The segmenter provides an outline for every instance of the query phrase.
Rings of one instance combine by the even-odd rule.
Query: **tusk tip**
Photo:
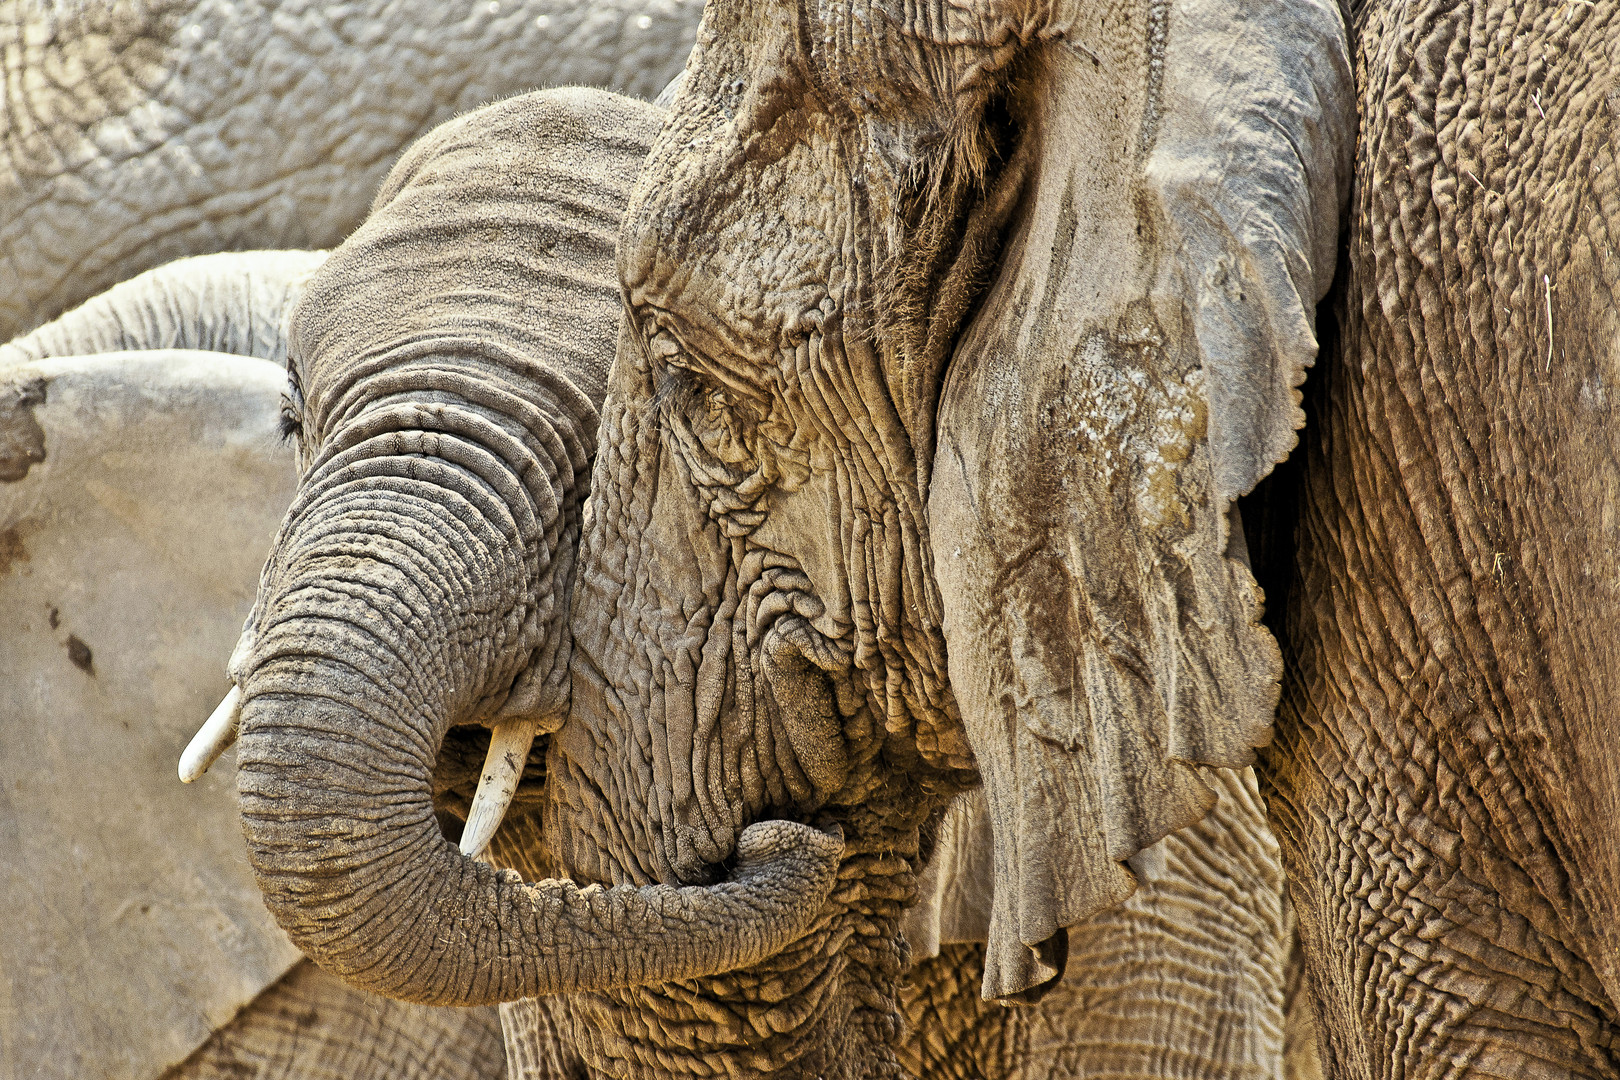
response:
[[[537,733],[537,724],[528,720],[510,720],[498,724],[492,729],[490,745],[459,846],[462,855],[476,859],[482,856],[499,827],[516,791],[530,748]]]
[[[234,685],[188,744],[182,754],[178,766],[178,776],[182,783],[192,783],[206,773],[208,769],[237,738],[241,706],[241,691]]]

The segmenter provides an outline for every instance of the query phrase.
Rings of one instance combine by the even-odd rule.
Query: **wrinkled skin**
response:
[[[1142,885],[1130,899],[1071,930],[1069,965],[1065,976],[1037,1005],[1011,1008],[981,999],[985,952],[983,943],[943,944],[937,958],[915,960],[900,993],[908,1028],[897,1054],[910,1075],[946,1080],[1078,1079],[1086,1077],[1237,1077],[1305,1079],[1307,1075],[1279,1060],[1279,1002],[1282,996],[1280,870],[1252,778],[1230,772],[1209,777],[1222,796],[1215,809],[1199,824],[1171,835],[1132,864]]]
[[[324,966],[395,996],[455,1004],[561,992],[546,1029],[557,1031],[588,1070],[642,1075],[727,1063],[741,1072],[864,1076],[898,1074],[907,950],[899,919],[914,898],[928,828],[950,798],[978,780],[948,687],[914,445],[927,428],[910,399],[905,425],[887,397],[866,331],[847,333],[816,272],[807,274],[800,326],[834,361],[796,385],[783,413],[740,423],[727,393],[704,386],[624,336],[610,380],[600,360],[596,268],[619,162],[601,172],[559,171],[559,156],[619,155],[632,141],[610,125],[565,136],[591,112],[566,109],[545,125],[478,126],[504,113],[486,110],[418,147],[385,184],[372,219],[314,274],[296,310],[290,355],[295,384],[289,398],[306,471],[231,671],[243,691],[242,814],[256,872],[276,919]],[[549,734],[544,773],[544,844],[524,853],[527,884],[458,858],[439,834],[429,793],[465,798],[440,784],[440,765],[459,754],[453,730],[532,716]],[[1233,961],[1261,972],[1232,1006],[1244,1038],[1214,1039],[1215,1072],[1267,1075],[1279,1044],[1281,944],[1274,868],[1261,859],[1248,895],[1262,916]],[[574,579],[568,634],[554,621],[566,583],[585,432],[602,387],[608,391],[602,438]],[[993,254],[988,234],[1005,221],[1010,199],[991,200],[988,219],[955,207],[975,231],[971,264],[946,274],[946,299],[965,312],[964,287]],[[1062,974],[1067,935],[1047,931],[1030,956],[1045,974],[1007,995],[1032,997]],[[565,297],[535,294],[556,287],[555,257],[586,257],[570,265]],[[1250,845],[1194,845],[1202,856],[1250,858]],[[1219,889],[1199,903],[1231,933]],[[536,208],[587,206],[535,228]],[[1135,1064],[1144,1076],[1166,1050],[1154,1043]],[[1219,1035],[1223,1024],[1183,1024],[1196,1037]]]
[[[420,401],[442,400],[448,386],[456,386],[455,396],[466,395],[476,385],[487,387],[469,400],[481,405],[497,400],[510,374],[477,363],[483,343],[532,352],[536,340],[519,333],[526,324],[512,322],[501,291],[514,281],[529,281],[525,259],[553,255],[558,240],[547,238],[547,225],[535,233],[542,250],[531,250],[525,238],[528,221],[513,200],[531,199],[533,191],[520,184],[511,190],[487,184],[487,176],[522,175],[506,164],[489,162],[487,153],[470,161],[483,172],[478,187],[434,188],[437,184],[465,183],[454,179],[473,147],[527,136],[518,129],[481,126],[504,113],[495,109],[444,129],[409,155],[379,196],[373,224],[359,234],[308,282],[295,282],[306,298],[295,324],[296,346],[291,350],[295,379],[289,407],[304,457],[316,477],[332,458],[332,446],[353,445],[345,428],[362,426],[352,405],[335,422],[326,403],[334,393],[368,392],[368,382],[388,381],[382,408],[371,406],[387,423],[370,422],[367,435],[382,444],[410,433],[410,426],[389,429],[402,420],[422,422],[423,414],[396,411],[400,391],[414,392]],[[1045,1013],[1064,1037],[1044,1044],[1053,1049],[1066,1044],[1064,1071],[1082,1070],[1105,1063],[1153,1076],[1158,1063],[1170,1046],[1181,1052],[1190,1076],[1205,1068],[1228,1075],[1270,1075],[1276,1058],[1281,936],[1277,920],[1275,864],[1264,851],[1255,859],[1254,831],[1259,827],[1258,806],[1234,788],[1232,815],[1211,817],[1212,830],[1190,835],[1169,864],[1142,868],[1152,884],[1120,921],[1101,921],[1077,946],[1082,965],[1071,986],[1084,1005],[1061,993]],[[288,849],[285,815],[266,794],[281,782],[277,776],[301,755],[288,752],[288,743],[309,745],[326,717],[301,715],[276,709],[262,711],[250,700],[243,749],[248,828],[258,867],[279,919],[322,961],[354,975],[358,966],[347,950],[354,935],[329,930],[328,899],[317,907],[294,897],[298,877],[280,853]],[[304,649],[288,630],[323,602],[312,598],[296,604],[277,602],[277,592],[292,586],[310,590],[310,578],[285,568],[299,557],[299,532],[313,522],[330,531],[317,497],[322,483],[332,490],[332,481],[306,479],[306,494],[285,529],[266,579],[268,593],[261,596],[262,614],[251,622],[245,660],[237,675],[250,690],[260,686],[267,668],[294,686],[307,662]],[[850,861],[851,875],[859,886],[844,897],[844,922],[861,926],[856,916],[880,916],[889,927],[887,978],[891,992],[904,955],[891,930],[904,900],[916,857],[904,863],[884,853],[880,857]],[[551,796],[569,793],[569,782],[551,778],[551,769],[531,769],[540,776],[530,778],[494,849],[497,862],[518,868],[531,882],[546,877],[551,867],[551,847],[537,836],[534,814],[522,812],[538,787]],[[587,1001],[575,1008],[565,1006],[560,1013],[525,1011],[547,1034],[533,1056],[539,1059],[566,1042],[570,1053],[595,1054],[617,1033],[594,1014],[597,1002]],[[463,732],[454,734],[438,749],[431,770],[436,805],[463,813],[480,757],[478,740]],[[453,213],[472,213],[457,226],[462,235],[481,238],[485,222],[516,222],[504,248],[422,247],[423,242],[438,243],[432,203],[420,201],[417,189],[438,197],[453,189]],[[431,366],[418,361],[379,367],[341,390],[367,352],[392,344],[376,337],[391,330],[434,343]],[[1211,933],[1201,952],[1186,952],[1184,966],[1176,967],[1177,946],[1159,930],[1158,906],[1167,903],[1198,912]],[[950,1039],[982,1011],[974,981],[957,979],[946,994],[932,993],[929,1011]],[[588,403],[600,398],[600,370],[587,351],[553,353],[547,358],[569,378],[578,381]],[[1043,1066],[1041,1053],[1022,1050],[1018,1037],[982,1064],[989,1075],[1036,1074]],[[1199,984],[1223,1008],[1182,1011],[1179,1021],[1154,1002],[1165,990]],[[531,661],[540,666],[542,677],[525,687],[525,675],[512,685],[503,709],[510,709],[513,697],[527,696],[523,708],[545,710],[545,668],[558,644],[543,642]],[[771,959],[784,978],[800,982],[817,976],[830,951],[800,949]],[[883,1064],[882,1048],[896,1041],[899,1016],[891,1000],[873,1011],[885,1026],[871,1043],[881,1053],[851,1058],[846,1066],[863,1072]],[[484,275],[484,294],[460,296],[457,306],[443,306],[434,300],[437,281],[461,281],[464,265],[476,266]],[[330,571],[320,579],[319,590],[359,595],[378,584],[380,564],[354,575]],[[555,299],[558,309],[582,319],[602,304],[594,297],[592,279],[587,275],[570,284],[568,293]],[[116,321],[160,282],[155,278],[124,300],[109,298],[80,313],[83,322],[106,316]],[[549,174],[532,188],[555,198],[556,188],[584,183],[578,192],[594,200],[589,184],[600,180],[587,170],[584,175]],[[900,839],[920,851],[917,829],[937,801],[908,808],[910,819],[900,821]],[[442,999],[443,990],[396,982],[381,985],[394,994]],[[783,1064],[801,1065],[808,1040],[790,1030]],[[96,338],[95,327],[72,327],[66,323],[37,338]],[[1141,1023],[1144,1035],[1124,1042],[1110,1008]],[[1220,866],[1219,879],[1243,882],[1234,891],[1208,887],[1197,867]],[[848,1005],[863,989],[856,977],[838,984],[834,1007]],[[844,815],[846,837],[866,822],[864,807],[842,808],[830,816]],[[366,876],[389,864],[395,853],[362,851]],[[550,558],[570,557],[564,532],[545,539]],[[458,482],[452,473],[432,499],[454,505]],[[900,878],[900,885],[874,905],[875,884],[885,875]],[[354,670],[364,670],[376,663],[349,648],[338,654]],[[465,468],[469,457],[443,446],[425,459],[440,458]],[[1229,909],[1236,895],[1255,918],[1253,925],[1232,918]],[[547,577],[530,578],[529,590],[543,602],[552,591]],[[512,492],[486,464],[479,474],[507,498]],[[1093,958],[1119,975],[1089,979],[1085,973]],[[510,456],[514,448],[500,446],[496,432],[485,427],[478,439]],[[183,290],[189,288],[187,273],[177,266],[164,278]],[[424,547],[420,553],[442,563],[460,554]],[[931,1038],[919,1013],[910,1046]],[[591,707],[575,698],[575,723],[592,718]],[[391,545],[409,537],[408,531],[379,533],[381,543]],[[458,708],[456,719],[490,715],[484,707]],[[840,967],[861,951],[848,947],[830,958]],[[792,670],[777,673],[773,691],[791,687]],[[1162,1022],[1186,1032],[1173,1038],[1154,1035]],[[518,414],[529,435],[544,434],[530,415]],[[848,1022],[836,1015],[820,1034],[836,1034]],[[397,282],[371,276],[384,265],[399,276]],[[552,121],[566,125],[578,122],[579,113],[563,113]],[[358,491],[374,491],[359,476],[346,482]],[[486,987],[476,987],[454,1000],[493,993]],[[530,159],[531,168],[553,169],[554,161]],[[297,699],[303,695],[284,691],[256,696]],[[264,641],[278,632],[281,643],[267,653]],[[589,344],[591,323],[574,340]],[[369,717],[374,724],[384,723],[385,707]],[[547,421],[554,426],[571,418],[552,413]],[[769,1046],[755,1065],[770,1066]],[[909,1050],[910,1059],[921,1062],[924,1049]],[[754,752],[763,761],[772,751],[765,745]],[[857,785],[847,797],[858,801],[864,790]],[[433,571],[426,571],[427,584],[439,589]],[[390,646],[385,631],[372,647]],[[438,823],[453,832],[455,825],[441,815]],[[475,686],[482,673],[474,666],[469,673]],[[1224,962],[1210,966],[1208,958],[1218,952]],[[559,744],[579,727],[557,733]],[[378,557],[373,546],[358,563]],[[1221,1036],[1223,1029],[1241,1032],[1241,1037]],[[600,133],[588,133],[575,152]],[[376,979],[375,969],[367,965],[366,980]],[[1131,959],[1120,967],[1121,947]],[[563,244],[579,243],[563,231]],[[505,651],[496,637],[496,660]],[[255,726],[271,727],[268,739]],[[780,758],[768,764],[777,767],[790,763]],[[478,429],[463,418],[463,430]],[[330,631],[320,633],[325,650]],[[894,807],[876,806],[892,816]],[[800,964],[806,951],[813,962]],[[429,214],[416,223],[412,214]],[[15,347],[36,347],[31,340]],[[376,612],[379,602],[365,601]],[[407,658],[420,664],[421,655]],[[387,505],[386,495],[375,506]],[[893,825],[879,820],[880,829]],[[767,981],[766,993],[776,993]]]
[[[959,707],[958,640],[970,680],[994,680],[960,614],[953,640],[948,595],[973,568],[936,583],[951,547],[930,536],[934,409],[949,352],[994,265],[1001,236],[1049,148],[1019,139],[1046,119],[1039,104],[1073,91],[1073,58],[1039,45],[1039,15],[989,6],[942,26],[866,10],[758,2],[711,2],[691,68],[627,212],[618,255],[629,317],[612,373],[575,586],[571,720],[554,736],[547,764],[548,840],[571,876],[608,882],[709,881],[748,821],[781,815],[841,823],[846,844],[841,883],[812,934],[766,962],[719,978],[570,997],[583,1063],[600,1075],[660,1075],[704,1068],[810,1076],[897,1076],[902,960],[896,925],[922,854],[919,827],[988,760]],[[1079,749],[1047,728],[1013,780],[985,772],[996,821],[996,902],[1017,914],[992,913],[984,988],[991,995],[1031,1001],[1062,974],[1071,926],[1132,893],[1138,879],[1119,862],[1204,814],[1214,797],[1189,764],[1240,765],[1269,722],[1277,650],[1257,624],[1252,578],[1223,542],[1192,565],[1213,606],[1230,604],[1235,644],[1220,643],[1230,716],[1207,704],[1185,751],[1158,762],[1166,741],[1149,728],[1122,755],[1145,770],[1144,790],[1101,852],[1102,877],[1008,849],[1043,839],[1056,851],[1094,840],[1070,821],[1061,784],[1044,787],[1041,756]],[[1338,201],[1331,139],[1327,175],[1305,254],[1330,250]],[[1137,27],[1087,38],[1116,64],[1148,63]],[[1187,481],[1187,516],[1214,534],[1226,507]],[[1001,810],[1021,790],[1032,806],[1046,791],[1049,837]],[[1306,268],[1297,276],[1318,296],[1329,275]],[[1002,872],[1006,856],[1025,877],[1023,886]],[[1310,359],[1285,349],[1279,369]]]
[[[1262,769],[1320,1008],[1327,1073],[1338,1078],[1620,1076],[1620,751],[1613,734],[1620,691],[1620,599],[1614,512],[1620,457],[1615,419],[1617,228],[1614,79],[1617,5],[1476,2],[1435,9],[1399,3],[1360,4],[1358,62],[1362,120],[1336,345],[1313,386],[1293,508],[1284,513],[1275,595],[1287,591],[1284,631],[1289,664],[1276,738]]]
[[[556,992],[694,977],[755,962],[803,933],[832,886],[842,842],[836,831],[788,821],[757,821],[741,835],[728,879],[701,887],[613,887],[550,877],[533,880],[465,858],[446,842],[434,810],[434,771],[447,731],[459,724],[525,722],[551,732],[563,721],[570,640],[563,627],[581,494],[616,316],[611,239],[630,183],[662,115],[652,105],[576,88],[521,96],[465,115],[418,143],[390,174],[366,223],[311,277],[292,319],[287,427],[297,440],[305,473],[261,577],[259,597],[229,668],[242,697],[238,758],[243,830],[266,905],[296,943],[325,967],[364,988],[427,1004],[476,1005]]]
[[[225,250],[332,247],[360,223],[383,176],[401,151],[439,122],[488,101],[544,85],[593,85],[650,99],[683,67],[702,8],[700,0],[630,0],[586,4],[555,0],[510,0],[447,5],[427,0],[367,0],[359,4],[202,0],[101,0],[69,4],[43,0],[0,2],[0,73],[5,111],[0,116],[0,281],[0,342],[19,334],[129,277],[173,259]]]
[[[189,1059],[165,1075],[163,1080],[351,1080],[504,1080],[509,1076],[499,1023],[493,1009],[455,1010],[393,1002],[352,988],[304,960],[206,1041]]]

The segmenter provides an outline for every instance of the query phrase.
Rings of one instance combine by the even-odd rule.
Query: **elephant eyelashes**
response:
[[[283,393],[280,404],[278,427],[281,440],[285,443],[296,439],[301,440],[303,434],[302,423],[303,397],[296,373],[289,371],[289,380],[287,390]]]
[[[302,424],[299,415],[289,398],[283,397],[279,415],[278,428],[280,437],[283,442],[289,442],[302,437]]]
[[[665,426],[684,451],[689,462],[696,468],[707,466],[727,474],[736,473],[729,481],[736,482],[755,468],[755,427],[749,409],[741,404],[733,393],[709,382],[691,370],[670,365],[661,381],[655,400],[661,409]]]

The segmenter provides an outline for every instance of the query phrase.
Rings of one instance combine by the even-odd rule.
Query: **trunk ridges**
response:
[[[430,772],[446,729],[498,704],[534,649],[537,620],[527,613],[538,545],[512,543],[558,512],[555,498],[537,514],[512,472],[534,480],[555,474],[533,461],[517,465],[471,440],[436,431],[373,431],[349,447],[340,427],[313,465],[266,568],[243,683],[243,719],[238,758],[244,829],[266,904],[295,941],[328,969],[367,989],[428,1004],[477,1004],[584,988],[605,988],[709,974],[756,961],[798,938],[832,885],[841,842],[807,827],[781,821],[756,825],[739,836],[734,880],[708,889],[583,887],[557,879],[526,886],[516,875],[465,859],[443,839],[432,810]],[[483,431],[509,455],[519,455],[517,441],[494,438],[487,418]]]

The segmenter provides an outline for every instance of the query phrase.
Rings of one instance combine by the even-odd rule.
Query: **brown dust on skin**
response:
[[[1620,3],[1470,1],[1439,7],[1374,2],[1357,5],[1360,133],[1333,347],[1306,388],[1314,415],[1304,431],[1285,620],[1288,663],[1275,739],[1261,772],[1298,916],[1308,980],[1318,996],[1327,1074],[1385,1080],[1441,1074],[1610,1078],[1620,1075],[1620,779],[1614,717],[1620,697],[1619,427],[1613,399],[1620,332],[1620,166],[1614,143]]]
[[[74,634],[70,634],[66,643],[68,655],[71,662],[82,671],[91,676],[95,675],[92,650],[86,643]]]
[[[30,557],[18,528],[10,527],[0,532],[0,577],[9,572],[14,564],[28,561]]]
[[[23,479],[33,465],[46,459],[45,434],[34,415],[32,409],[47,402],[46,380],[41,376],[0,390],[0,481],[11,482]]]
[[[566,812],[554,816],[563,864],[586,879],[698,881],[725,857],[741,824],[778,813],[842,826],[846,845],[839,887],[812,934],[765,962],[687,987],[650,987],[585,997],[573,1003],[585,1061],[602,1073],[657,1071],[683,1059],[753,1075],[890,1076],[903,1022],[897,991],[908,962],[897,919],[914,897],[923,823],[975,775],[945,680],[937,598],[931,595],[916,445],[925,445],[939,366],[993,254],[997,215],[976,212],[1010,151],[974,114],[994,83],[961,111],[913,97],[893,105],[963,133],[911,161],[917,172],[873,156],[867,177],[841,155],[839,58],[819,51],[788,60],[818,68],[808,86],[793,70],[752,70],[781,43],[738,56],[741,39],[790,32],[794,5],[710,6],[714,37],[692,84],[642,177],[684,172],[672,188],[642,180],[651,197],[621,235],[620,266],[634,321],[617,360],[593,489],[596,525],[582,544],[575,612],[599,612],[600,627],[575,620],[574,725],[558,733],[552,775]],[[754,251],[759,236],[772,237],[772,266],[726,264],[723,254]],[[812,199],[795,186],[824,173],[833,177]],[[748,194],[729,200],[713,195],[736,185]],[[1004,218],[1012,199],[986,202]],[[879,222],[903,220],[898,240]]]

